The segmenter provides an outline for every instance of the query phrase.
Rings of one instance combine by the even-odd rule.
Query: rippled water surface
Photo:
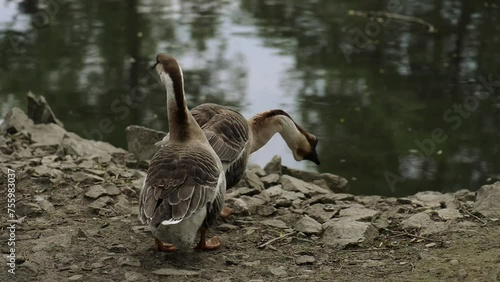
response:
[[[423,190],[454,191],[462,188],[475,189],[500,178],[500,8],[496,2],[464,0],[458,1],[361,1],[357,0],[273,1],[255,0],[227,1],[133,1],[16,1],[0,0],[0,112],[2,116],[13,106],[26,107],[25,95],[29,91],[45,96],[67,129],[90,138],[105,140],[117,146],[126,147],[124,128],[132,123],[167,131],[164,91],[159,87],[150,68],[156,53],[164,51],[175,56],[183,67],[189,107],[206,102],[214,102],[234,107],[247,117],[268,109],[281,108],[289,112],[304,128],[318,136],[321,166],[295,161],[283,141],[277,136],[251,159],[262,166],[276,154],[282,155],[285,166],[338,174],[350,179],[351,192],[359,194],[404,195]],[[110,121],[111,127],[99,128],[103,120]]]

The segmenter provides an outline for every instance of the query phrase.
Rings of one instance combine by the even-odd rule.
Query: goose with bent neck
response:
[[[319,166],[320,162],[316,151],[317,139],[314,135],[307,132],[292,120],[289,114],[282,110],[276,109],[262,112],[247,120],[239,113],[226,107],[215,104],[207,103],[197,106],[190,111],[196,121],[203,131],[209,142],[222,162],[225,171],[227,187],[229,189],[237,184],[243,177],[248,161],[249,155],[258,150],[263,146],[277,133],[281,135],[292,152],[295,160],[299,161],[306,160],[310,160]],[[170,133],[161,141],[156,143],[156,145],[163,145],[169,143]]]
[[[157,249],[164,251],[172,251],[189,248],[193,243],[199,230],[201,230],[200,241],[197,248],[208,250],[219,248],[220,240],[216,237],[205,241],[205,230],[212,225],[223,207],[226,186],[224,173],[221,161],[210,145],[203,132],[192,115],[187,108],[184,91],[182,70],[175,59],[165,54],[159,54],[154,67],[159,75],[166,89],[167,111],[170,133],[170,141],[159,149],[154,155],[150,163],[139,198],[139,217],[142,222],[149,225],[154,236]]]

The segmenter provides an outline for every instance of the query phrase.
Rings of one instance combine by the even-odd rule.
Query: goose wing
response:
[[[185,147],[171,143],[160,148],[151,161],[140,197],[139,209],[141,222],[155,226],[161,224],[175,224],[205,208],[212,210],[220,208],[213,204],[221,194],[223,198],[225,187],[224,175],[212,154],[202,148],[187,151]]]
[[[204,132],[210,144],[220,159],[223,164],[231,164],[241,157],[244,152],[245,148],[249,141],[249,128],[247,120],[242,115],[235,111],[220,106],[215,104],[202,104],[192,109],[191,112],[197,122]]]

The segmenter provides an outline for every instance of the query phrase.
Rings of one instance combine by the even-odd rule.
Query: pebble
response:
[[[269,219],[271,220],[267,220],[261,221],[261,223],[267,226],[283,229],[284,229],[288,228],[287,224],[284,221],[275,219]]]
[[[67,278],[68,280],[73,281],[79,280],[83,278],[83,275],[74,275],[72,276]]]
[[[286,268],[284,266],[281,266],[277,267],[269,267],[269,271],[275,276],[286,276],[287,274]]]
[[[316,234],[316,235],[321,233],[323,229],[321,224],[312,218],[306,215],[305,215],[297,222],[294,229],[299,232],[302,232],[306,234]]]
[[[296,264],[299,265],[306,265],[313,264],[316,260],[313,256],[305,255],[301,255],[303,256],[299,256],[295,261]]]
[[[200,271],[187,270],[183,269],[167,268],[163,268],[152,271],[153,275],[154,274],[165,276],[196,276],[200,274]]]

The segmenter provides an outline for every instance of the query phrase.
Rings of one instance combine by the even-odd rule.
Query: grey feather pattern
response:
[[[250,129],[247,120],[239,113],[227,108],[214,104],[202,104],[192,109],[191,112],[193,116],[206,135],[207,139],[222,163],[230,165],[230,167],[226,172],[226,176],[227,188],[234,186],[241,180],[245,170],[248,158],[248,152],[245,152],[245,148],[248,144],[250,136]]]
[[[203,208],[208,208],[212,206],[218,195],[217,190],[218,181],[221,173],[216,161],[213,156],[209,151],[202,147],[194,149],[191,147],[188,151],[185,145],[170,142],[166,145],[161,147],[156,153],[150,163],[144,186],[141,192],[139,205],[140,217],[143,222],[156,226],[164,221],[177,222],[189,217]],[[222,194],[226,187],[222,187]]]

